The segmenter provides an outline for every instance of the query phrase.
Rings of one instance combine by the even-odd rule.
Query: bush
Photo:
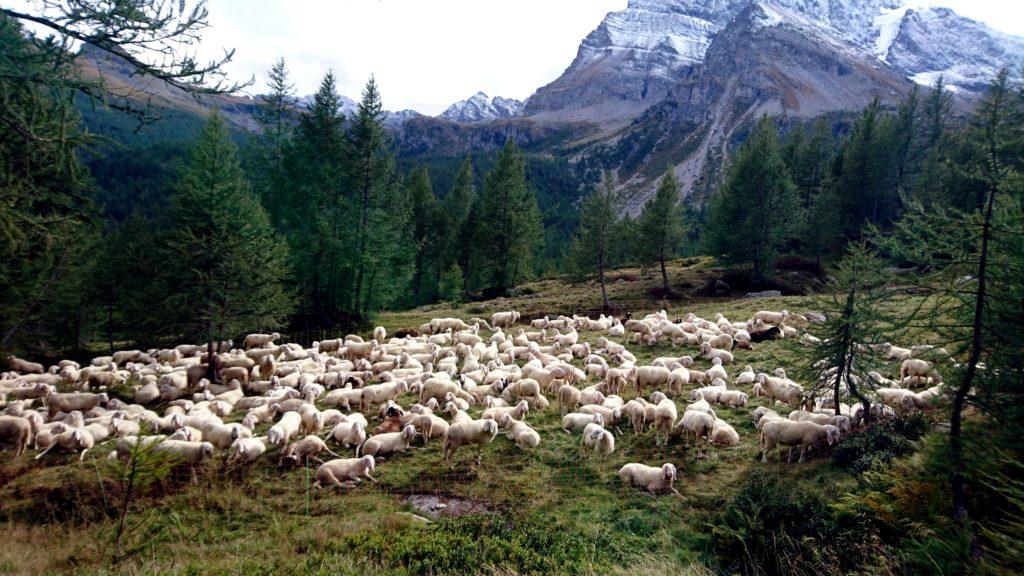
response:
[[[836,495],[789,485],[775,475],[764,472],[755,472],[748,477],[737,493],[713,519],[710,527],[712,531],[711,550],[723,572],[754,575],[769,574],[812,574],[887,573],[888,556],[871,524],[851,515],[838,516],[825,500]]]
[[[922,412],[913,412],[875,423],[842,439],[832,454],[833,462],[839,466],[859,472],[877,468],[886,464],[894,458],[915,452],[919,447],[918,440],[933,426],[930,417]]]
[[[498,572],[525,574],[579,574],[592,572],[595,565],[611,564],[613,551],[622,549],[618,543],[607,537],[589,538],[578,532],[553,523],[502,515],[473,515],[440,520],[428,528],[409,528],[397,534],[383,527],[349,536],[334,545],[341,550],[366,557],[374,564],[391,569],[397,574],[484,574]]]

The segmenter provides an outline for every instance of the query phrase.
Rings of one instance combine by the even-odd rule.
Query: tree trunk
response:
[[[603,306],[606,311],[610,309],[610,304],[607,293],[605,279],[605,273],[603,265],[599,270],[599,280],[600,284],[603,303]]]
[[[663,285],[663,292],[666,297],[671,294],[664,255],[660,260],[660,265],[662,277]]]
[[[954,520],[962,527],[968,526],[968,517],[964,487],[964,453],[962,430],[963,412],[967,395],[973,387],[982,350],[983,313],[987,294],[987,268],[988,248],[991,231],[991,222],[997,186],[994,182],[989,189],[982,229],[981,248],[979,257],[977,279],[978,283],[973,320],[971,347],[964,376],[954,396],[950,425],[950,457],[953,464],[953,472],[951,476],[951,488]]]

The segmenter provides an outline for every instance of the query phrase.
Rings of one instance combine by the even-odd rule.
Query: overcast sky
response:
[[[488,94],[523,99],[561,74],[573,59],[581,39],[598,25],[607,12],[625,8],[626,0],[208,0],[211,27],[205,33],[200,54],[215,56],[224,48],[234,48],[237,56],[227,69],[233,79],[242,80],[255,76],[256,84],[248,91],[254,94],[262,92],[266,70],[278,56],[284,56],[299,95],[313,93],[324,73],[332,68],[337,78],[339,92],[356,100],[369,75],[375,73],[387,110],[413,109],[428,114],[440,113],[450,104],[482,90]],[[1007,32],[1024,36],[1024,0],[908,0],[908,4],[949,6],[960,13]],[[0,0],[6,4],[27,4],[34,0]]]

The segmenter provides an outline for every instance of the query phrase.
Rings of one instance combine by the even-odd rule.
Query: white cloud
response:
[[[307,0],[300,2],[234,0],[211,0],[209,7],[211,28],[205,32],[201,55],[217,56],[224,46],[236,48],[235,60],[227,69],[234,79],[257,77],[251,92],[261,92],[266,71],[277,56],[284,56],[299,94],[313,93],[327,69],[334,70],[341,93],[356,99],[369,75],[375,74],[387,108],[395,110],[408,108],[435,115],[454,102],[481,90],[490,94],[524,99],[538,87],[556,78],[575,56],[580,40],[596,26],[607,12],[624,8],[627,0],[518,0],[511,2],[471,0]]]

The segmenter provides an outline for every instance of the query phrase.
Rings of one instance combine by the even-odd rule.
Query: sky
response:
[[[599,24],[607,12],[624,8],[628,0],[208,0],[210,28],[205,31],[198,55],[207,59],[222,55],[225,48],[235,48],[235,59],[225,68],[233,80],[256,79],[247,92],[257,94],[264,92],[266,71],[277,57],[284,57],[299,96],[313,93],[327,69],[334,71],[340,93],[356,100],[369,75],[375,75],[387,110],[413,109],[426,114],[438,114],[455,102],[482,91],[489,95],[523,99],[561,74],[574,58],[580,41]],[[906,0],[910,6],[944,5],[1002,31],[1024,36],[1024,0]],[[35,4],[39,0],[3,0],[5,4]]]

